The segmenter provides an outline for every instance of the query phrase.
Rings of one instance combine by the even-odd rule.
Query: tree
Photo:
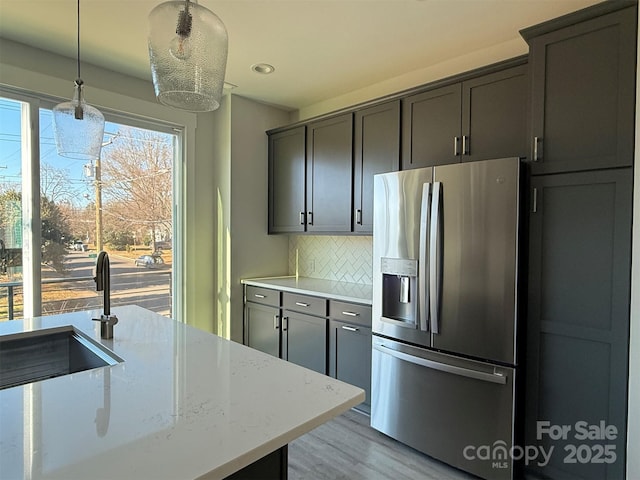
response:
[[[119,131],[114,141],[107,147],[103,148],[101,160],[102,189],[104,212],[110,212],[104,217],[105,231],[135,234],[138,239],[150,233],[154,250],[156,237],[169,237],[172,230],[172,179],[173,147],[169,136],[146,130],[126,128]]]
[[[42,229],[41,235],[42,241],[42,262],[49,265],[61,274],[66,271],[64,264],[65,252],[65,240],[71,237],[68,220],[55,203],[42,195],[40,201]],[[21,193],[15,190],[9,190],[0,194],[0,234],[7,247],[21,248],[22,244],[22,216]]]
[[[70,239],[70,230],[68,220],[63,214],[60,209],[55,203],[44,196],[41,196],[42,246],[42,263],[49,265],[59,273],[65,273],[66,269],[64,263],[66,252],[65,242]]]
[[[74,187],[70,179],[70,175],[68,169],[59,169],[43,161],[40,167],[40,187],[41,195],[58,204],[65,203],[72,203],[79,196],[78,189]]]

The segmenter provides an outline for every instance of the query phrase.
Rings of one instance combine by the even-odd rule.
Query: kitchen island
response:
[[[22,334],[37,330],[70,325],[125,360],[116,364],[0,390],[0,479],[160,479],[224,478],[259,463],[261,459],[283,450],[286,461],[286,445],[296,438],[363,401],[364,393],[361,389],[188,326],[136,306],[112,308],[119,319],[112,340],[102,340],[98,323],[91,320],[101,314],[97,310],[0,323],[0,335]]]

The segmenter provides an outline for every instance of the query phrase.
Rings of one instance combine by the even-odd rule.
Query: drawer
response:
[[[283,292],[283,301],[282,305],[284,309],[325,317],[327,316],[327,301],[325,298],[296,294],[287,292]]]
[[[280,306],[280,291],[247,285],[246,287],[245,302],[253,302],[278,307]]]
[[[338,301],[331,300],[329,309],[331,318],[333,319],[342,321],[348,323],[355,323],[371,328],[372,310],[371,306]]]

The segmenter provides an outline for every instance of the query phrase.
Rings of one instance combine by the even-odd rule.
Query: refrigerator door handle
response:
[[[431,183],[423,183],[421,202],[420,225],[419,260],[418,265],[419,270],[418,275],[418,302],[419,328],[423,331],[429,331],[429,312],[428,308],[429,302],[429,279],[427,275],[427,266],[428,262],[427,255],[429,249],[428,244],[428,232],[430,220],[430,207]]]
[[[374,343],[373,348],[381,352],[392,356],[400,360],[409,362],[417,365],[451,374],[493,383],[505,385],[507,382],[507,376],[501,373],[489,373],[461,367],[414,356],[385,346],[386,345]]]
[[[434,334],[439,334],[440,289],[441,287],[441,259],[442,255],[440,242],[441,234],[440,236],[441,222],[440,217],[441,209],[440,205],[441,201],[442,182],[434,182],[432,195],[431,208],[429,251],[429,281],[428,281],[430,292],[430,314],[431,332]]]

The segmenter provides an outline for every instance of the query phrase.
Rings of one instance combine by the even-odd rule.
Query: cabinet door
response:
[[[462,161],[472,161],[510,157],[518,157],[525,158],[527,154],[527,109],[528,85],[526,65],[522,65],[463,82],[462,87]]]
[[[247,302],[244,308],[244,320],[245,324],[244,337],[244,344],[248,346],[280,358],[280,321],[278,308]]]
[[[536,200],[530,217],[529,298],[527,318],[527,378],[525,408],[525,445],[554,446],[555,452],[546,468],[530,463],[529,468],[551,478],[615,479],[624,477],[625,462],[630,284],[631,206],[632,169],[613,169],[599,171],[539,176],[532,179],[532,193]],[[590,448],[587,454],[596,454],[593,445],[612,445],[616,456],[615,463],[582,462],[570,463],[563,461],[569,452],[564,450],[567,444],[584,444]],[[617,428],[617,437],[612,440],[588,441],[576,439],[575,424],[581,422],[599,426],[602,421]],[[537,440],[537,422],[548,421],[552,425],[570,425],[572,429],[566,441],[550,439],[547,435]]]
[[[359,387],[365,390],[366,400],[356,408],[370,414],[371,394],[371,364],[372,340],[371,329],[356,323],[347,323],[331,319],[330,323],[329,350],[329,375],[345,382]]]
[[[269,233],[299,232],[304,231],[305,193],[305,127],[303,126],[270,135],[269,140]]]
[[[291,362],[318,372],[323,374],[327,374],[327,322],[326,318],[321,318],[289,311],[285,311],[283,319],[283,358]]]
[[[353,133],[353,115],[350,113],[309,124],[307,134],[307,232],[351,232],[352,225]]]
[[[456,84],[439,88],[405,98],[402,102],[402,170],[408,169],[447,164],[460,162],[461,134],[461,84]]]
[[[634,121],[636,21],[636,7],[625,9],[533,38],[530,42],[532,122],[531,146],[533,163],[532,173],[537,174],[623,166],[631,166],[633,157]]]
[[[373,175],[398,170],[400,161],[400,104],[397,100],[361,110],[355,112],[354,151],[354,227],[352,231],[362,233],[373,233]]]

